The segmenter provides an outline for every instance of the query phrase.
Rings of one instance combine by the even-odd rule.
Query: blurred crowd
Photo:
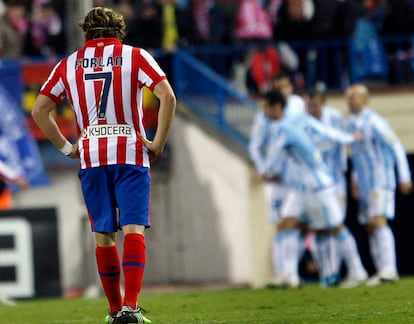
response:
[[[132,1],[128,0],[108,1],[95,1],[95,5],[104,5],[115,6],[128,18],[129,28],[129,41],[144,47],[154,48],[163,48],[163,36],[168,27],[175,28],[175,45],[180,46],[204,44],[225,44],[256,40],[269,40],[280,41],[341,38],[348,37],[353,33],[356,21],[361,17],[365,17],[373,23],[379,33],[383,35],[396,34],[408,34],[414,32],[414,0],[408,0],[150,0]],[[171,14],[170,24],[165,22]]]
[[[255,41],[281,41],[349,38],[354,31],[356,21],[362,17],[367,19],[373,24],[380,35],[401,35],[414,33],[414,0],[95,0],[93,5],[114,7],[124,14],[128,25],[127,43],[151,49],[161,48],[170,52],[180,47],[207,44],[231,44]],[[0,58],[16,58],[27,56],[46,56],[64,54],[67,48],[65,33],[65,1],[43,0],[0,0]]]
[[[126,43],[150,49],[161,49],[166,53],[172,53],[178,48],[193,48],[197,46],[228,45],[242,46],[240,53],[224,53],[205,62],[215,70],[229,79],[237,80],[236,74],[237,66],[241,66],[241,78],[247,91],[254,96],[267,90],[271,82],[271,76],[283,70],[292,74],[295,79],[295,85],[300,88],[312,85],[317,81],[317,72],[312,73],[307,65],[310,60],[316,62],[320,53],[311,46],[300,50],[292,48],[292,42],[305,41],[309,44],[314,40],[353,39],[358,43],[364,43],[361,50],[368,59],[369,63],[363,63],[364,69],[360,74],[388,75],[384,53],[382,58],[380,36],[414,34],[414,0],[143,0],[139,1],[123,0],[95,0],[94,5],[115,7],[126,17],[128,28]],[[332,75],[336,71],[330,70],[327,77],[332,84],[337,83],[338,75]],[[387,48],[388,56],[392,57],[396,56],[396,48]],[[329,53],[326,59],[331,65],[335,64],[332,57],[333,53]],[[170,63],[161,62],[168,74]],[[405,52],[410,53],[412,45],[408,44]],[[348,66],[346,59],[341,65]],[[378,67],[384,67],[378,74]],[[368,36],[371,42],[365,42]]]
[[[66,41],[63,16],[64,8],[62,3],[49,0],[0,0],[0,58],[7,59],[13,59],[25,57],[52,57],[66,53]]]

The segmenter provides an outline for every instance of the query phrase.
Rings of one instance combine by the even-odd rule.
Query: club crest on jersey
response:
[[[109,67],[122,66],[122,56],[118,56],[114,57],[110,56],[105,59],[102,57],[80,58],[76,59],[75,65],[75,69],[82,68],[84,69],[89,68],[100,68]]]

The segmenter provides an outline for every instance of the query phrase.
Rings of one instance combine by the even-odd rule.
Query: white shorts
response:
[[[378,189],[371,192],[369,196],[365,199],[360,199],[359,204],[358,220],[362,224],[368,224],[370,219],[375,216],[384,216],[388,219],[393,219],[395,215],[395,195],[394,191]]]
[[[281,208],[287,195],[288,189],[287,187],[278,183],[266,182],[264,187],[266,196],[268,203],[268,209],[269,221],[273,224],[279,224],[281,217]]]
[[[311,229],[319,230],[320,229],[327,229],[336,227],[343,223],[343,214],[341,210],[337,194],[337,191],[335,187],[331,187],[317,192],[309,192],[289,191],[284,204],[281,209],[282,217],[294,217],[301,218],[306,217],[305,222],[309,225]]]

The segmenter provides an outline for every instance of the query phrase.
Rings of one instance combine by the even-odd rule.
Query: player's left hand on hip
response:
[[[142,136],[140,136],[142,141],[143,141],[144,146],[149,150],[149,154],[150,162],[151,162],[158,158],[162,153],[163,149],[161,147],[161,149],[153,142]]]

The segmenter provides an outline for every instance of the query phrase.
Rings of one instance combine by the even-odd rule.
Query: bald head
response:
[[[367,87],[365,85],[361,84],[354,84],[347,88],[345,93],[348,104],[349,109],[352,114],[357,114],[362,111],[362,110],[368,103],[369,95],[369,91]]]

